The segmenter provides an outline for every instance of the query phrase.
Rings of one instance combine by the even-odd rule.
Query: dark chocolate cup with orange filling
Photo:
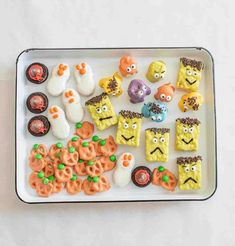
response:
[[[38,137],[43,136],[47,134],[50,128],[50,123],[47,118],[48,117],[42,116],[44,115],[40,115],[31,118],[28,123],[28,131],[34,136]]]
[[[132,172],[131,178],[133,183],[137,186],[140,187],[144,187],[148,186],[151,182],[152,178],[152,173],[150,169],[144,166],[138,166],[140,167],[136,167]]]
[[[30,94],[27,99],[26,104],[27,107],[30,112],[37,114],[44,112],[47,109],[48,105],[48,100],[47,96],[43,93],[39,92],[35,92],[35,93]]]
[[[30,64],[26,70],[26,76],[29,81],[36,84],[40,84],[46,81],[48,77],[49,71],[48,73],[48,69],[44,64],[38,63],[32,63],[31,66]]]

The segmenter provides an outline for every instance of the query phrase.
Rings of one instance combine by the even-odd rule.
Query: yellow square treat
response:
[[[196,91],[198,90],[201,79],[202,70],[204,69],[204,64],[200,61],[198,61],[186,58],[180,58],[180,68],[178,73],[177,84],[176,83],[177,88],[185,89],[191,91]]]
[[[169,149],[169,137],[170,129],[166,128],[150,128],[145,130],[146,151],[146,160],[149,161],[162,162],[166,162],[168,161]]]
[[[200,156],[196,156],[194,157],[181,157],[177,158],[178,169],[179,177],[179,188],[182,190],[191,190],[200,189],[201,187],[201,169],[202,157]]]
[[[198,150],[199,139],[200,131],[200,121],[197,119],[190,118],[186,117],[188,118],[180,118],[176,119],[176,149],[179,150],[190,151],[194,151]]]
[[[108,95],[105,93],[101,93],[103,94],[94,97],[87,101],[85,104],[87,107],[95,123],[97,128],[100,130],[104,130],[113,125],[117,124],[117,117],[115,113],[112,105]]]
[[[116,137],[116,142],[119,144],[124,144],[135,147],[139,146],[140,131],[141,127],[142,119],[143,115],[139,113],[133,112],[127,110],[123,110],[119,112],[118,123],[118,125]]]

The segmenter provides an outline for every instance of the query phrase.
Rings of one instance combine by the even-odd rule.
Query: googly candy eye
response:
[[[125,125],[123,125],[125,129],[126,129],[130,126],[126,123],[123,124]]]
[[[127,72],[131,72],[132,68],[131,70],[131,67],[127,67],[126,70]]]
[[[193,73],[194,76],[197,76],[197,72],[195,70]]]
[[[102,113],[102,109],[101,108],[97,108],[96,110],[98,114]]]
[[[145,91],[148,89],[146,88],[148,87],[144,86],[141,88]]]
[[[152,143],[157,143],[158,140],[155,136],[152,141],[154,142]]]
[[[161,143],[164,143],[165,142],[165,138],[163,137],[161,137],[160,140]]]
[[[157,119],[156,116],[151,116],[151,120],[154,121]]]
[[[135,122],[132,126],[133,129],[136,129],[137,128],[137,124]]]
[[[185,127],[183,127],[183,132],[186,133],[188,132],[188,129]]]
[[[197,167],[196,166],[192,166],[191,168],[191,172],[192,170],[193,172],[197,170]]]
[[[191,70],[187,70],[186,72],[188,76],[189,74],[189,76],[193,74],[192,73]]]
[[[160,98],[163,99],[165,99],[166,95],[165,97],[165,94],[160,94]]]
[[[159,77],[160,77],[158,73],[155,73],[154,76],[157,80]]]
[[[157,121],[161,121],[162,119],[162,117],[161,116],[157,116]]]
[[[171,96],[167,96],[166,99],[166,101],[169,101],[167,102],[171,101],[172,97],[171,99]]]
[[[132,64],[131,67],[131,69],[136,69],[136,65],[134,64]]]
[[[102,105],[102,110],[104,111],[108,111],[106,110],[108,109],[106,105],[104,105],[103,107]]]
[[[189,172],[190,170],[190,168],[189,167],[185,167],[184,170],[185,172]]]
[[[188,130],[189,133],[192,133],[193,131],[193,127],[190,127]]]

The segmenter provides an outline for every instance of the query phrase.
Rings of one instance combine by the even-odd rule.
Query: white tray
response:
[[[21,200],[27,203],[81,202],[101,202],[148,201],[205,200],[209,198],[214,194],[217,184],[216,139],[215,105],[214,82],[214,68],[213,59],[211,55],[206,49],[193,47],[179,48],[142,48],[80,49],[31,49],[23,51],[18,57],[16,63],[17,68],[16,77],[16,167],[16,193]],[[170,149],[169,162],[163,165],[177,175],[177,169],[176,158],[180,156],[188,156],[201,155],[203,159],[202,166],[202,188],[197,191],[181,191],[177,186],[175,192],[170,192],[160,187],[151,185],[145,188],[138,188],[131,181],[127,187],[121,188],[116,187],[112,182],[112,171],[104,174],[111,179],[111,188],[109,191],[97,194],[93,196],[87,196],[82,192],[76,195],[69,195],[64,191],[58,194],[54,194],[48,198],[43,198],[36,195],[35,190],[31,189],[28,184],[28,177],[31,171],[28,165],[28,155],[34,143],[44,143],[48,147],[52,144],[59,141],[49,132],[45,137],[34,137],[27,132],[27,123],[29,119],[35,115],[28,111],[25,103],[28,95],[33,92],[42,91],[48,95],[45,89],[47,81],[40,85],[36,85],[26,80],[25,71],[28,65],[34,62],[40,62],[46,65],[49,69],[49,74],[55,64],[65,62],[71,66],[84,61],[89,63],[94,70],[95,80],[97,83],[100,78],[113,74],[118,68],[119,61],[120,57],[127,54],[136,57],[139,71],[135,78],[144,79],[147,68],[151,61],[158,59],[165,61],[167,66],[167,72],[165,78],[159,82],[155,83],[147,82],[153,91],[151,95],[146,98],[146,102],[153,101],[153,95],[157,87],[169,81],[175,84],[179,67],[179,57],[185,57],[194,58],[203,61],[205,66],[200,87],[200,91],[204,98],[204,103],[201,109],[197,112],[192,112],[182,113],[178,108],[177,104],[183,92],[177,90],[173,101],[168,105],[169,111],[167,118],[163,123],[154,123],[145,118],[142,125],[140,146],[137,148],[119,145],[117,154],[127,151],[132,152],[136,158],[136,165],[146,165],[152,170],[161,163],[148,163],[145,159],[145,144],[144,129],[151,127],[166,127],[170,128]],[[175,135],[175,119],[179,117],[187,117],[185,116],[198,118],[202,122],[201,126],[200,143],[198,153],[176,151],[174,147]],[[111,98],[114,108],[117,114],[121,109],[127,109],[140,112],[142,104],[133,104],[129,103],[129,98],[127,94],[127,89],[129,82],[134,78],[132,77],[123,81],[124,94],[117,98]],[[110,135],[115,136],[116,130],[116,125],[102,132],[97,131],[97,135],[104,137]],[[56,104],[62,106],[60,97],[53,98],[49,96],[49,105]],[[67,87],[77,88],[72,73]],[[96,90],[93,96],[102,93],[101,88],[97,85]],[[90,114],[86,111],[85,120],[91,121]],[[88,98],[82,97],[82,104],[92,96]],[[75,131],[71,130],[71,137]],[[74,125],[71,124],[71,129],[74,129]]]

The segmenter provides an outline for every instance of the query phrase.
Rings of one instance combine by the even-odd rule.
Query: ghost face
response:
[[[64,105],[68,105],[72,103],[79,103],[80,101],[80,97],[78,93],[73,89],[69,88],[70,89],[66,89],[63,93],[63,103]]]
[[[143,82],[145,81],[139,80],[132,80],[128,88],[128,93],[130,97],[130,101],[133,103],[143,102],[146,96],[151,94],[151,89]]]

